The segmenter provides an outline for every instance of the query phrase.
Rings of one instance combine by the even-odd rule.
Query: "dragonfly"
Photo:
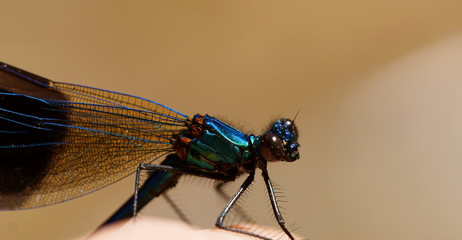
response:
[[[181,176],[190,175],[215,180],[221,183],[233,182],[241,175],[247,176],[236,192],[228,201],[218,218],[215,225],[219,228],[263,239],[271,239],[260,234],[225,225],[225,218],[254,180],[256,170],[260,169],[265,183],[275,219],[284,233],[291,239],[295,239],[285,224],[267,168],[268,162],[292,162],[299,159],[298,131],[293,119],[283,118],[276,120],[263,135],[248,135],[224,122],[206,114],[196,114],[190,117],[162,104],[143,98],[121,93],[73,84],[52,81],[16,67],[0,62],[0,210],[14,210],[36,208],[56,204],[85,195],[105,187],[135,172],[135,193],[103,225],[133,217],[151,200],[165,193],[176,185]],[[148,178],[141,182],[141,172],[148,172]]]

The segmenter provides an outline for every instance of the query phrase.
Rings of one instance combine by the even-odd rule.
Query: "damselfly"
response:
[[[193,175],[223,182],[233,181],[241,174],[249,175],[220,214],[216,223],[217,227],[265,239],[265,236],[224,225],[224,220],[241,195],[253,181],[256,169],[261,169],[276,220],[287,236],[293,239],[280,212],[274,190],[267,171],[267,162],[287,161],[292,162],[299,158],[297,129],[292,119],[279,119],[272,124],[267,132],[260,136],[248,135],[211,116],[198,114],[191,118],[159,103],[138,97],[94,88],[52,81],[4,63],[0,63],[0,209],[6,210],[35,208],[55,204],[84,195],[114,183],[136,171],[135,193],[105,224],[134,216],[151,200],[174,186],[182,175]],[[141,171],[149,171],[149,176],[139,189]]]

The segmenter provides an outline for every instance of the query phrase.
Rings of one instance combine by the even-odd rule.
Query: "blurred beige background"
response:
[[[295,223],[296,232],[311,240],[384,239],[404,240],[413,239],[462,239],[462,203],[462,109],[462,18],[460,1],[409,1],[136,1],[52,1],[2,2],[0,20],[0,60],[54,80],[98,87],[137,95],[155,100],[186,114],[206,113],[226,119],[250,131],[259,132],[277,116],[293,117],[300,110],[297,123],[301,133],[301,160],[290,164],[272,164],[269,175],[285,191],[285,217],[289,225]],[[110,215],[133,191],[133,177],[90,195],[58,205],[25,211],[0,212],[0,239],[69,239],[85,236]],[[224,204],[213,194],[209,183],[188,178],[173,194],[197,223],[204,227],[211,227]],[[262,186],[257,184],[247,199],[262,224],[275,224],[265,216],[269,211]],[[176,217],[162,199],[153,202],[144,212],[143,216]],[[212,203],[217,210],[209,210]]]

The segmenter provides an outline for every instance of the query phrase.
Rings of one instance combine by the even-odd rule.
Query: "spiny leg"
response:
[[[223,187],[229,183],[230,182],[219,182],[215,184],[215,189],[220,197],[225,201],[227,202],[230,201],[231,197],[224,191]],[[233,208],[246,222],[254,222],[254,220],[246,213],[242,207],[236,204]]]
[[[153,198],[149,196],[151,195],[146,196],[142,193],[140,193],[139,189],[140,175],[141,171],[152,171],[155,173],[159,174],[162,178],[166,176],[160,174],[162,173],[176,175],[180,176],[183,175],[191,175],[217,180],[223,181],[227,181],[234,180],[221,173],[209,172],[205,172],[194,169],[185,168],[180,165],[180,160],[176,154],[170,154],[166,159],[161,165],[149,164],[140,164],[136,172],[135,187],[133,207],[133,217],[135,217],[138,212],[138,206],[142,207],[145,205],[140,205],[139,201],[145,202],[148,197],[149,201]],[[170,186],[165,187],[161,182],[165,179],[159,178],[161,179],[154,179],[148,183],[154,186],[154,193],[160,192],[156,196],[160,195],[166,190],[174,186],[175,185],[170,185],[168,181],[164,181]],[[150,176],[143,185],[142,188],[147,184],[148,180],[152,179],[151,174]]]
[[[216,226],[220,228],[240,233],[267,240],[273,240],[270,238],[266,237],[253,233],[244,231],[244,230],[228,227],[223,225],[225,217],[226,217],[231,209],[236,203],[245,190],[250,186],[254,179],[254,172],[251,172],[244,182],[228,203],[223,210],[217,219]],[[278,223],[281,228],[287,235],[291,240],[295,239],[285,226],[285,221],[282,216],[279,209],[273,186],[269,177],[266,169],[262,169],[262,173],[267,189],[272,206],[274,214]]]
[[[160,165],[148,164],[141,164],[137,169],[135,181],[135,193],[110,217],[101,225],[98,229],[108,224],[118,221],[135,217],[138,212],[154,198],[162,194],[167,190],[175,186],[179,177],[183,174],[187,174],[224,181],[229,181],[230,179],[223,175],[210,173],[206,173],[183,168],[178,166],[182,163],[181,162],[176,154],[169,154],[166,158]],[[145,170],[150,171],[149,176],[140,188],[140,173]]]
[[[134,216],[134,211],[138,211],[148,204],[151,200],[160,195],[170,188],[175,186],[181,174],[176,173],[172,173],[161,171],[151,171],[149,176],[139,189],[139,182],[140,174],[138,170],[137,172],[135,182],[136,190],[136,194],[132,195],[118,210],[101,225],[98,229],[108,224],[118,221],[131,218]],[[160,164],[167,164],[176,165],[176,162],[179,161],[176,155],[172,154],[167,156],[165,160]],[[133,208],[136,206],[136,209]]]
[[[270,179],[267,171],[265,167],[263,170],[262,168],[262,175],[264,179],[267,190],[272,207],[274,215],[275,216],[278,223],[282,230],[286,233],[289,238],[293,240],[295,239],[286,227],[285,225],[285,221],[282,216],[281,212],[280,212],[276,197],[274,189]]]
[[[255,172],[251,172],[247,178],[245,180],[238,190],[227,204],[219,216],[217,220],[215,225],[219,228],[239,233],[249,235],[254,237],[263,239],[267,240],[271,240],[272,239],[250,232],[249,232],[239,229],[226,226],[223,225],[225,219],[229,212],[234,206],[238,200],[239,198],[249,186],[250,186],[254,179]]]

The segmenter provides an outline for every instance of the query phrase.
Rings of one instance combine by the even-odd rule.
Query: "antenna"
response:
[[[293,124],[298,115],[300,111],[299,109],[298,111],[294,117],[292,121]]]

